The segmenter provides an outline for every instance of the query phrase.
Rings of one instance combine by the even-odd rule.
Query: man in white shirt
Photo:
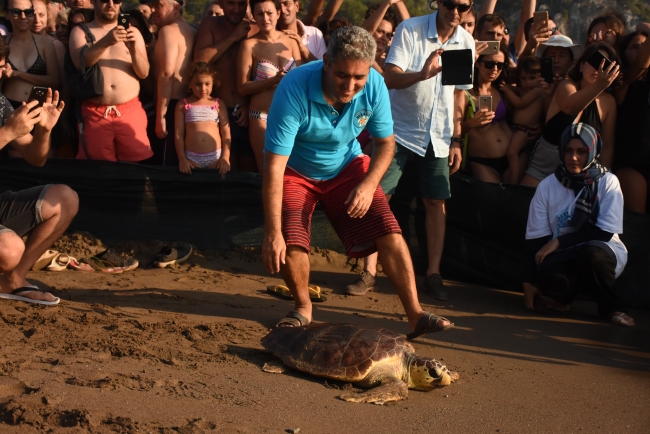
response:
[[[461,158],[461,130],[453,131],[454,89],[471,89],[473,85],[443,86],[440,73],[442,68],[440,56],[444,50],[471,49],[473,60],[475,44],[472,36],[459,25],[471,7],[471,0],[437,0],[438,10],[431,15],[413,18],[405,21],[397,28],[385,66],[385,82],[390,91],[395,136],[397,145],[395,156],[381,184],[387,196],[393,194],[409,154],[413,154],[420,169],[421,193],[426,209],[426,221],[428,260],[427,276],[425,281],[426,293],[439,300],[449,299],[440,274],[440,263],[444,244],[445,224],[445,200],[450,197],[449,175],[460,169]]]
[[[315,27],[304,25],[301,21],[296,19],[297,13],[300,9],[300,2],[297,0],[281,0],[281,15],[277,23],[277,29],[283,31],[297,41],[299,45],[303,59],[316,60],[322,60],[327,48],[321,31]]]

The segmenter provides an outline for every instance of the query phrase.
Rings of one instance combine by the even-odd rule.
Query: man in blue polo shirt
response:
[[[376,50],[375,41],[369,33],[359,27],[343,27],[332,34],[327,52],[322,62],[312,62],[293,71],[283,78],[275,92],[267,123],[263,188],[265,227],[263,262],[271,274],[280,271],[295,300],[295,309],[279,322],[277,326],[301,326],[312,322],[312,309],[308,287],[311,216],[319,201],[350,257],[362,257],[378,251],[386,274],[396,288],[407,315],[411,332],[407,336],[412,339],[422,334],[443,330],[453,325],[446,319],[423,311],[418,301],[412,264],[409,252],[379,184],[393,157],[395,146],[388,93],[381,76],[371,68]],[[375,139],[375,151],[372,161],[362,153],[356,138],[365,127]]]

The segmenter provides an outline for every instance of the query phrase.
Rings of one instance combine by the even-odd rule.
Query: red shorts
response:
[[[333,179],[320,181],[307,178],[290,168],[285,171],[283,185],[282,230],[287,246],[299,246],[309,252],[310,248],[311,222],[316,203],[320,202],[326,215],[345,247],[348,257],[364,257],[377,251],[374,239],[392,233],[401,233],[401,230],[389,207],[384,194],[379,186],[375,192],[372,203],[367,213],[361,218],[350,218],[347,213],[348,205],[344,204],[350,193],[366,176],[370,163],[370,158],[364,155],[354,159]]]
[[[138,97],[127,102],[114,106],[99,106],[95,103],[87,101],[82,102],[81,109],[84,121],[83,126],[87,149],[91,159],[98,160],[136,162],[148,159],[153,155],[147,134],[147,116]],[[86,159],[83,145],[80,138],[77,159]]]

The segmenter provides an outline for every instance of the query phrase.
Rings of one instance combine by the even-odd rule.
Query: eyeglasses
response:
[[[509,35],[510,33],[508,28],[506,26],[504,29],[504,35]]]
[[[481,60],[481,61],[486,68],[487,69],[492,69],[496,66],[499,71],[504,69],[505,63],[506,62],[489,61],[485,60]]]
[[[113,4],[121,4],[122,2],[122,0],[112,0]],[[111,0],[99,0],[103,3],[107,3]]]
[[[394,33],[387,33],[385,34],[388,39],[391,40],[392,40],[392,39],[394,35]]]
[[[616,31],[612,29],[607,29],[609,30],[603,31],[595,32],[588,35],[588,41],[591,42],[599,40],[602,40],[610,36],[615,35],[616,35]]]
[[[451,10],[457,9],[459,13],[464,13],[470,10],[471,6],[471,3],[467,4],[459,4],[454,2],[450,0],[442,0],[442,4],[446,9]]]
[[[25,17],[29,18],[34,17],[34,9],[32,8],[28,9],[24,9],[12,8],[8,11],[16,18],[20,17],[24,12],[25,16]]]

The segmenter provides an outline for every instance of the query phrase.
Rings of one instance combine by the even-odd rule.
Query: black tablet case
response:
[[[442,76],[442,85],[463,85],[472,84],[473,62],[472,49],[462,49],[460,50],[454,50],[444,51],[441,56]]]

